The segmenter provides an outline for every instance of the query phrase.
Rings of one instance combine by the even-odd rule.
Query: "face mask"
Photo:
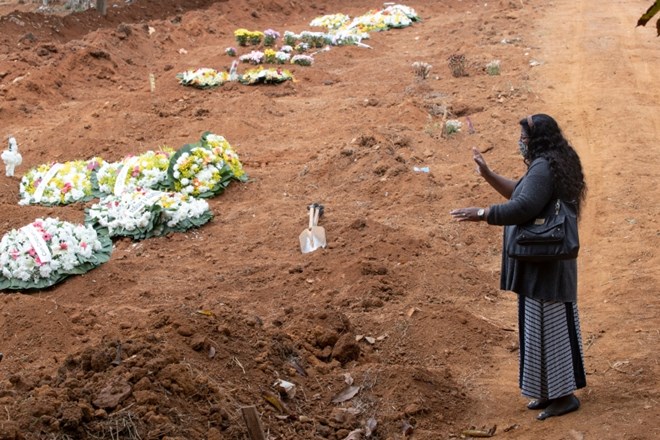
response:
[[[518,143],[519,150],[520,154],[524,157],[526,157],[528,153],[528,146],[521,140],[519,140]]]

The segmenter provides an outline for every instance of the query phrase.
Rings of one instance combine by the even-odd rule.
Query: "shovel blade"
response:
[[[315,249],[320,247],[325,248],[327,243],[326,242],[326,235],[324,227],[314,226],[311,231],[312,238],[315,246]]]
[[[318,227],[313,227],[302,232],[299,237],[301,252],[306,253],[312,252],[317,249],[326,247],[326,239],[325,232],[324,228]]]
[[[301,233],[299,237],[300,247],[302,253],[308,253],[313,251],[317,248],[314,247],[314,241],[310,230],[306,230]]]

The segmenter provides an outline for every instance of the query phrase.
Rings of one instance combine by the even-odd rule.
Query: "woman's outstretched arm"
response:
[[[477,171],[486,181],[492,187],[505,198],[510,199],[514,189],[518,181],[506,178],[494,172],[489,168],[480,152],[475,148],[472,149],[473,155],[473,159],[477,165]]]

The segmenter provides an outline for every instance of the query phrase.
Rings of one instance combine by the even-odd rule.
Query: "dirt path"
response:
[[[580,152],[589,186],[588,204],[581,225],[583,248],[580,260],[580,304],[589,386],[579,393],[583,406],[579,413],[541,423],[534,422],[513,408],[520,407],[520,399],[509,400],[511,393],[496,378],[488,380],[489,387],[504,396],[503,405],[498,406],[499,415],[508,417],[507,422],[521,425],[507,438],[583,439],[651,439],[660,437],[660,411],[658,407],[658,344],[660,323],[658,303],[659,260],[657,249],[660,244],[657,222],[659,212],[658,155],[660,89],[657,84],[657,72],[660,65],[659,43],[652,29],[634,28],[634,22],[649,2],[600,2],[596,10],[593,3],[561,0],[543,7],[537,22],[536,39],[529,55],[543,64],[534,71],[531,83],[543,101],[529,104],[529,112],[545,112],[556,116],[568,137]],[[499,370],[508,385],[517,379],[517,367],[507,353],[501,353]]]

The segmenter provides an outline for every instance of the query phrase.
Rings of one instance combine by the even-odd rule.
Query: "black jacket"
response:
[[[556,200],[553,177],[549,164],[545,159],[539,158],[531,163],[526,174],[518,181],[509,201],[501,204],[491,206],[487,220],[490,225],[504,225],[502,261],[500,284],[501,290],[508,290],[538,300],[550,302],[577,302],[577,260],[570,260],[536,263],[516,260],[508,257],[506,253],[507,244],[512,235],[511,231],[514,225],[524,223],[537,217],[548,203]]]

